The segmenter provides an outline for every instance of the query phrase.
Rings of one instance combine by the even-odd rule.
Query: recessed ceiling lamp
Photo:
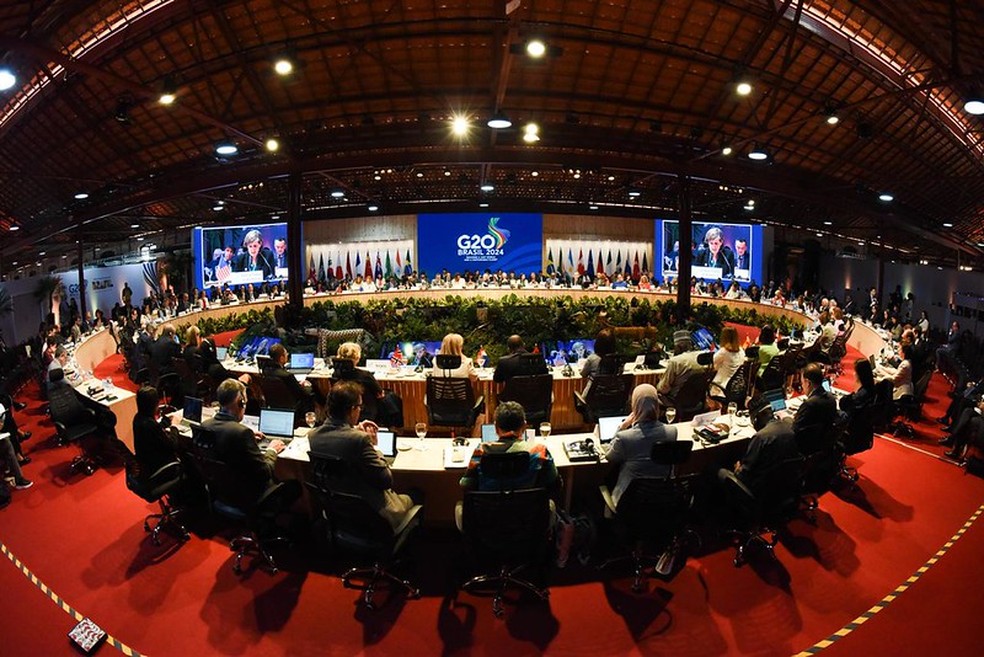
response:
[[[599,206],[593,204],[589,206],[590,211],[591,210],[598,210]]]
[[[293,72],[294,68],[294,65],[290,58],[285,55],[281,55],[276,60],[274,64],[274,69],[277,74],[281,76],[286,76]]]
[[[212,208],[212,210],[218,212],[218,211],[222,211],[224,208],[224,206],[222,205],[214,205]]]
[[[883,202],[891,202],[894,200],[894,196],[890,193],[884,192],[878,195],[878,199]]]
[[[238,151],[238,147],[234,143],[230,142],[221,142],[215,146],[215,151],[218,155],[227,156],[236,154]]]
[[[416,175],[417,178],[422,178],[424,177],[424,173],[422,172],[417,172]]]
[[[0,91],[7,90],[13,87],[16,83],[16,77],[9,68],[2,68],[0,71]]]
[[[767,151],[759,145],[755,145],[748,153],[748,158],[755,161],[764,161],[768,159],[769,155]]]
[[[479,204],[479,207],[484,208],[485,208],[489,207],[489,203],[485,202],[483,202]]]
[[[467,135],[471,127],[469,119],[465,116],[457,115],[452,118],[451,125],[451,130],[454,135],[460,137]]]
[[[738,95],[744,96],[748,96],[752,92],[753,88],[751,84],[747,81],[740,81],[735,85],[735,90]]]
[[[163,105],[171,105],[176,99],[176,86],[172,78],[165,77],[162,86],[162,92],[159,97],[158,102]]]
[[[489,192],[494,191],[494,186],[491,184],[487,183],[480,185],[480,190],[484,192]]]
[[[84,200],[88,198],[89,194],[85,192],[79,192],[74,195],[75,200]]]
[[[530,175],[533,177],[537,177],[539,176],[539,172],[535,170],[533,172],[532,170]]]
[[[721,153],[725,156],[730,156],[733,152],[733,148],[729,146],[725,146],[724,148],[723,146]]]
[[[379,207],[378,205],[369,205],[368,207],[368,211],[373,212],[374,212],[378,211]]]
[[[825,221],[822,223],[826,226],[831,226],[832,224],[832,222],[828,220],[829,221]]]
[[[829,114],[826,119],[826,123],[829,125],[835,125],[840,122],[839,121],[839,117],[835,114]]]
[[[343,198],[345,195],[344,191],[338,190],[336,190],[331,192],[331,196],[334,198]]]
[[[977,98],[973,98],[965,102],[964,109],[968,113],[974,115],[984,115],[984,99]]]
[[[503,112],[499,112],[487,121],[487,127],[494,129],[506,129],[512,127],[512,122]]]
[[[12,224],[9,228],[9,232],[10,230],[11,232],[20,230],[20,226],[16,224]]]
[[[539,126],[535,123],[529,123],[524,126],[524,133],[523,140],[527,143],[535,143],[540,140],[539,133]]]
[[[628,196],[634,198],[641,196],[641,192],[637,190],[632,190],[628,192]]]
[[[265,146],[268,152],[275,152],[279,150],[280,145],[278,140],[274,138],[270,138],[265,141]]]
[[[132,229],[136,229],[140,227],[139,224],[131,224],[130,227]]]
[[[945,228],[952,228],[953,226],[953,224],[949,222],[945,222],[941,225]]]
[[[527,42],[526,47],[526,51],[529,56],[533,58],[540,58],[547,52],[547,48],[544,42],[538,39],[534,39]]]

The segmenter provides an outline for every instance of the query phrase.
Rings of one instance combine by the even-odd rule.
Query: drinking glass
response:
[[[667,423],[671,424],[675,422],[676,416],[676,411],[675,407],[668,407],[666,410],[666,415]]]
[[[544,438],[549,437],[552,429],[550,422],[542,422],[539,426],[540,435]]]
[[[427,434],[427,427],[426,423],[422,422],[415,423],[415,432],[418,438],[418,442],[417,449],[422,451],[426,449],[425,438]]]
[[[736,402],[730,402],[727,407],[728,415],[734,417],[737,413],[738,408]]]
[[[305,414],[305,422],[309,428],[314,428],[316,421],[316,414],[310,411]]]

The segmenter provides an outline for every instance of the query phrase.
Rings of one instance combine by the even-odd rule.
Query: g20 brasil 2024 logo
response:
[[[498,226],[499,217],[491,217],[489,220],[487,233],[483,235],[473,234],[460,234],[457,239],[457,254],[468,262],[484,262],[495,261],[504,255],[504,246],[511,234],[509,230]]]

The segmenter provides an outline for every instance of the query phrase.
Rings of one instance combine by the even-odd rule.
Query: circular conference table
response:
[[[657,292],[567,289],[526,289],[485,288],[458,290],[445,289],[399,290],[370,293],[353,293],[306,295],[303,301],[306,307],[322,301],[367,303],[371,301],[392,299],[396,296],[440,300],[450,296],[499,300],[512,296],[554,299],[569,296],[575,300],[608,298],[612,296],[623,296],[628,300],[670,301],[675,299],[675,295]],[[398,433],[411,433],[414,423],[427,420],[423,402],[426,380],[422,375],[409,377],[384,373],[376,374],[382,387],[391,389],[404,400],[404,425]],[[585,426],[573,403],[573,392],[582,390],[584,383],[577,371],[570,378],[554,371],[554,404],[550,421],[557,432],[584,430]],[[217,319],[252,310],[273,309],[286,303],[286,298],[280,298],[217,306],[182,314],[168,320],[180,329],[204,319]],[[76,347],[73,357],[82,371],[92,371],[107,358],[116,354],[117,342],[109,331],[101,330],[85,337]],[[734,309],[755,310],[760,314],[783,317],[802,323],[813,322],[808,316],[792,309],[740,300],[694,297],[694,303],[705,302]],[[100,402],[116,414],[118,437],[132,449],[132,423],[135,407],[131,394],[119,394],[117,399]],[[886,344],[877,330],[857,321],[848,343],[865,354],[878,353]],[[491,416],[496,404],[496,387],[491,380],[491,369],[480,376],[478,393],[485,395],[487,413]],[[635,376],[635,384],[656,382],[661,370],[630,371]],[[328,389],[330,372],[316,370],[312,375],[313,383]],[[84,395],[91,384],[87,382],[76,387]]]

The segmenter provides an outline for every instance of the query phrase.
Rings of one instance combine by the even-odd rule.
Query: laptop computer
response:
[[[309,374],[314,368],[314,353],[291,353],[290,360],[287,370],[293,374]]]
[[[483,424],[481,428],[481,440],[483,443],[492,442],[498,442],[498,436],[495,430],[495,424]]]
[[[377,439],[376,448],[384,457],[388,463],[392,463],[397,454],[396,441],[396,437],[394,432],[380,429],[377,433]]]
[[[186,396],[183,409],[183,414],[181,424],[185,426],[191,426],[193,423],[200,424],[202,420],[203,399]]]
[[[625,420],[629,416],[623,415],[621,416],[600,417],[597,424],[599,442],[604,445],[609,443],[614,437],[617,432],[619,427]]]
[[[228,352],[228,347],[216,347],[216,357],[219,362],[223,361],[226,359]]]
[[[294,411],[290,409],[282,409],[260,408],[258,429],[266,437],[258,443],[261,449],[265,449],[272,440],[281,440],[287,444],[293,439],[294,419]]]
[[[872,368],[872,370],[875,370],[877,366],[876,361],[875,355],[874,354],[870,354],[868,358],[870,364]]]
[[[768,402],[774,413],[778,413],[787,409],[785,395],[783,389],[774,389],[772,390],[768,390],[763,393],[763,396]]]

